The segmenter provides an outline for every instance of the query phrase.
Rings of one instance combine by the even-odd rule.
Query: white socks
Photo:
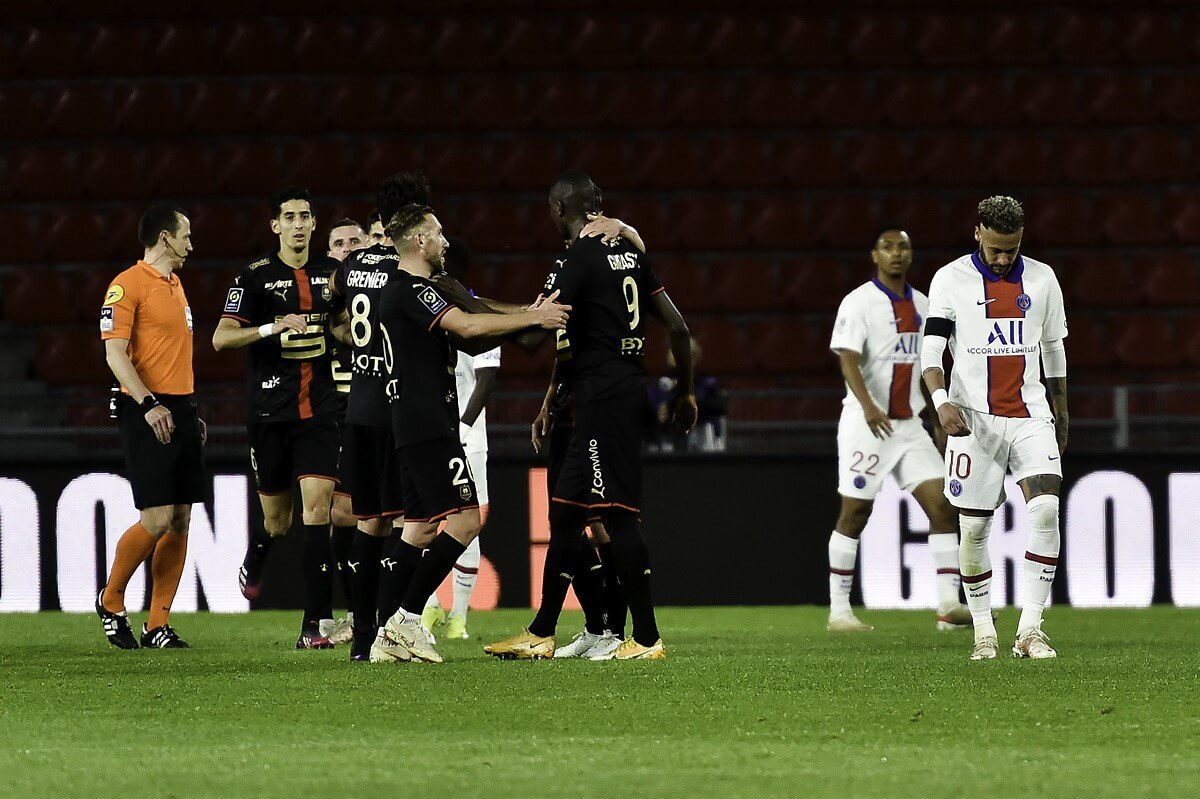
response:
[[[449,615],[456,617],[465,618],[468,610],[470,601],[477,579],[481,556],[480,551],[479,537],[476,536],[457,560],[452,571],[453,579],[453,607]]]
[[[992,570],[988,545],[992,516],[983,517],[960,514],[961,542],[959,552],[961,578],[973,620],[975,637],[977,641],[985,637],[996,637],[996,632],[991,613],[990,593]]]
[[[846,615],[851,613],[850,595],[857,555],[858,539],[843,535],[835,530],[831,535],[828,547],[830,595],[830,616]]]
[[[959,604],[960,573],[959,566],[959,548],[958,535],[954,533],[932,533],[927,536],[932,559],[936,570],[936,580],[939,611],[945,611]]]
[[[1060,549],[1059,512],[1060,503],[1058,496],[1044,494],[1033,498],[1027,504],[1032,528],[1023,567],[1024,581],[1024,602],[1018,626],[1018,635],[1040,626],[1044,607],[1049,597],[1057,566]]]

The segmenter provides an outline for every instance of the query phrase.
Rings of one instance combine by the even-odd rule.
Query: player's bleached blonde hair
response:
[[[991,230],[1004,234],[1013,234],[1024,227],[1024,211],[1020,202],[1010,196],[996,195],[987,198],[980,202],[978,208],[980,225]]]

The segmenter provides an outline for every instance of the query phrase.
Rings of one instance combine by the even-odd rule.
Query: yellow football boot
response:
[[[667,653],[661,637],[650,647],[642,646],[631,636],[619,645],[613,659],[620,660],[632,660],[636,659],[655,660],[661,660],[666,659]]]
[[[521,633],[512,637],[483,646],[486,654],[505,659],[535,659],[552,658],[555,652],[556,644],[554,636],[548,637],[535,636],[526,629]]]

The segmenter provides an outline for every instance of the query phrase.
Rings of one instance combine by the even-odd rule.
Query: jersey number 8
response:
[[[353,343],[358,348],[368,347],[371,337],[372,330],[369,318],[371,307],[370,297],[364,294],[356,294],[351,303],[351,311],[350,330]]]

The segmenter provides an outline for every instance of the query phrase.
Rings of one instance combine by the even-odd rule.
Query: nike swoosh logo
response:
[[[996,298],[993,298],[984,300],[980,301],[977,301],[977,305],[982,306],[996,301]]]
[[[1049,459],[1050,461],[1058,460],[1058,456],[1050,456]]]
[[[1056,569],[1043,569],[1043,574],[1048,574],[1052,575],[1055,574]]]

